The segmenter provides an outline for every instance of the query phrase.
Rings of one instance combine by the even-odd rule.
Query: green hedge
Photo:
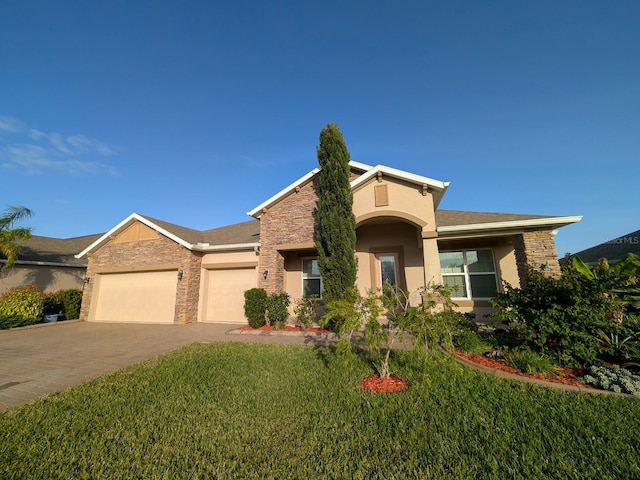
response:
[[[0,318],[7,319],[25,320],[42,319],[44,312],[44,294],[34,285],[11,289],[0,297]]]
[[[0,296],[0,329],[14,328],[38,323],[42,320],[44,315],[55,314],[62,314],[64,319],[75,319],[79,318],[82,296],[82,291],[77,289],[62,290],[45,294],[33,285],[13,289]]]

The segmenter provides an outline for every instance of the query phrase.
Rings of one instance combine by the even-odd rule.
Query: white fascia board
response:
[[[142,216],[136,213],[133,213],[126,218],[90,245],[80,253],[74,256],[76,258],[80,258],[82,257],[106,241],[114,234],[135,221],[139,221],[149,227],[188,249],[192,249],[192,245],[184,240],[169,232]]]
[[[317,167],[302,177],[297,180],[274,195],[247,213],[247,215],[257,218],[259,218],[262,210],[275,203],[282,198],[292,191],[297,187],[303,184],[310,179],[317,173],[321,170]]]
[[[246,214],[255,218],[259,218],[262,210],[263,209],[268,207],[275,203],[295,189],[297,187],[302,185],[320,171],[320,167],[317,167],[305,175],[283,189],[247,213]],[[351,160],[348,164],[352,167],[361,170],[368,171],[373,168],[372,166],[359,162]]]
[[[377,165],[351,182],[352,188],[357,186],[365,182],[380,172],[389,176],[421,185],[425,184],[437,189],[444,191],[449,186],[449,182],[440,181],[427,177],[411,173],[382,165]]]
[[[542,226],[556,227],[560,227],[579,222],[583,216],[567,216],[565,217],[550,217],[534,219],[508,221],[500,222],[479,223],[479,224],[460,225],[437,227],[437,232],[442,234],[486,231],[493,230],[509,230],[521,228],[544,227]]]
[[[232,244],[218,245],[200,244],[196,244],[193,246],[193,250],[203,252],[213,251],[234,250],[245,250],[254,249],[261,246],[261,242],[254,242],[250,243]]]
[[[355,168],[361,170],[368,171],[375,167],[373,167],[373,166],[359,162],[351,160],[350,162],[349,160],[349,165],[353,168]]]

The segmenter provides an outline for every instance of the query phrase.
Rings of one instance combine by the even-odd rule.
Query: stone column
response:
[[[531,265],[536,267],[545,266],[545,274],[550,277],[559,277],[561,273],[554,238],[553,230],[547,229],[548,230],[528,231],[514,236],[514,251],[516,259],[520,284],[526,283],[527,275],[527,265]]]

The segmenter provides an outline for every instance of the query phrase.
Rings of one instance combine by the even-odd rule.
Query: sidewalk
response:
[[[322,338],[302,335],[275,336],[271,335],[227,335],[229,331],[236,329],[240,325],[230,324],[197,323],[185,325],[159,325],[108,323],[91,323],[76,321],[68,321],[0,331],[0,411],[31,401],[45,394],[62,391],[70,387],[129,365],[157,356],[185,345],[197,342],[222,342],[226,341],[264,343],[314,344],[325,342]]]

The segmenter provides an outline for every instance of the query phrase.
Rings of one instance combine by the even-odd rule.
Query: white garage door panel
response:
[[[160,271],[153,272],[102,274],[98,286],[96,307],[94,321],[115,321],[145,323],[174,323],[177,280],[177,271]]]
[[[236,269],[208,270],[208,289],[206,299],[207,305],[203,321],[208,322],[241,323],[247,323],[246,319],[244,315],[244,291],[256,287],[256,272],[255,268],[243,268]]]

